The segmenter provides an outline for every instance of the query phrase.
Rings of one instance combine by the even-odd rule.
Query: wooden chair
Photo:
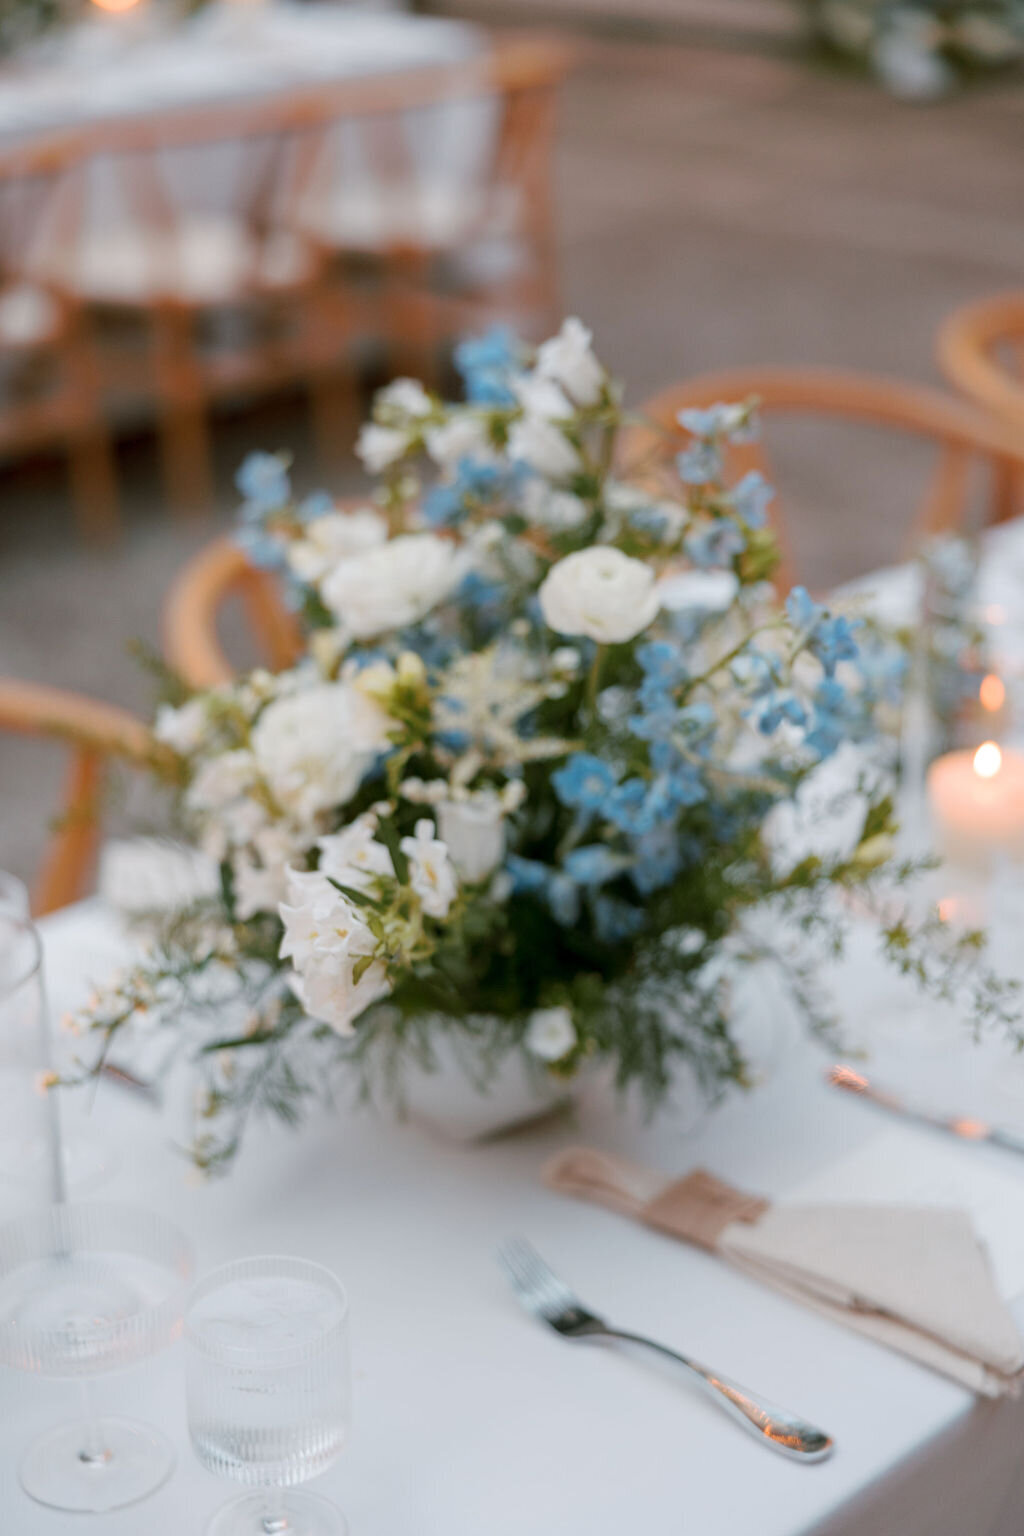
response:
[[[67,452],[77,521],[85,535],[110,534],[118,522],[116,478],[109,433],[99,402],[97,351],[86,313],[73,296],[45,279],[35,268],[34,258],[44,234],[58,241],[68,237],[80,191],[76,170],[77,141],[66,136],[0,151],[0,457],[57,445]]]
[[[106,766],[115,757],[139,765],[159,760],[162,750],[142,721],[120,708],[62,690],[0,677],[0,730],[21,735],[56,738],[64,742],[71,756],[62,808],[33,887],[33,911],[39,916],[82,897],[88,890],[100,833],[100,816]]]
[[[429,374],[438,341],[495,317],[512,320],[527,333],[546,333],[559,312],[551,182],[557,90],[569,67],[568,50],[548,39],[517,36],[499,40],[477,59],[338,86],[322,97],[320,134],[307,142],[308,155],[292,188],[292,218],[332,258],[360,257],[376,263],[382,284],[380,329],[392,343],[398,370]],[[431,155],[422,161],[419,152],[432,145]]]
[[[947,379],[959,390],[1003,419],[1024,438],[1024,290],[991,296],[964,306],[949,316],[940,329],[937,341],[938,360]]]
[[[239,546],[225,537],[205,546],[180,572],[169,592],[163,616],[164,652],[168,664],[193,689],[208,689],[231,681],[237,673],[221,646],[217,625],[224,609],[234,596],[240,599],[265,664],[276,672],[293,664],[302,652],[302,637],[293,615],[284,607],[277,584],[270,574],[252,566]]]
[[[1024,472],[1024,442],[998,422],[965,403],[933,389],[888,378],[837,371],[796,368],[742,368],[702,376],[667,389],[641,407],[641,422],[624,435],[622,464],[634,474],[661,475],[689,436],[676,421],[679,410],[757,397],[764,417],[778,412],[836,417],[886,427],[935,443],[939,457],[931,483],[912,520],[906,547],[909,554],[922,536],[959,526],[965,515],[969,476],[973,462],[981,460],[992,472],[987,521],[1004,521],[1019,511],[1008,474]],[[774,484],[763,442],[730,448],[729,471],[734,477],[757,468]],[[781,543],[782,563],[778,579],[781,585],[792,584],[797,574],[781,498],[777,495],[770,512]]]

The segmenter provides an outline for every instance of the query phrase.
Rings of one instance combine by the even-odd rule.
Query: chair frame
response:
[[[943,324],[938,334],[936,348],[939,364],[948,381],[966,396],[1024,432],[1024,290],[987,297],[958,309]],[[1016,378],[992,356],[994,348],[1002,342],[1014,344],[1021,376]]]
[[[217,638],[217,619],[223,603],[235,594],[241,598],[253,631],[263,647],[268,665],[276,672],[296,663],[302,651],[302,636],[295,618],[284,606],[274,576],[253,566],[232,538],[220,538],[205,546],[183,567],[170,588],[163,613],[164,656],[169,666],[191,689],[204,690],[231,683],[237,674]]]
[[[81,898],[87,893],[100,835],[100,812],[107,761],[115,757],[138,766],[171,760],[142,721],[122,708],[59,689],[8,678],[0,678],[0,731],[32,737],[63,740],[70,754],[61,815],[33,884],[33,912],[40,916]]]

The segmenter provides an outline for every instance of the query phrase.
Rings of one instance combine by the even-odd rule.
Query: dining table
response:
[[[80,1135],[98,1140],[109,1166],[101,1187],[82,1195],[151,1206],[177,1222],[194,1241],[198,1273],[240,1255],[295,1254],[330,1266],[350,1294],[354,1363],[354,1427],[342,1460],[315,1485],[345,1509],[353,1532],[387,1536],[618,1536],[618,1532],[835,1536],[1012,1536],[1024,1505],[1024,1401],[989,1401],[731,1271],[712,1255],[545,1189],[539,1175],[549,1155],[580,1142],[681,1174],[700,1164],[743,1188],[781,1198],[826,1170],[889,1155],[887,1137],[913,1137],[913,1157],[938,1159],[940,1185],[955,1160],[958,1192],[991,1179],[1009,1200],[1024,1198],[1024,1158],[926,1132],[897,1131],[872,1107],[826,1086],[827,1053],[789,1025],[773,1038],[759,1086],[699,1115],[671,1103],[655,1117],[618,1100],[597,1074],[567,1109],[523,1130],[474,1145],[455,1144],[343,1092],[296,1128],[256,1119],[226,1177],[200,1178],[186,1158],[189,1086],[172,1071],[160,1106],[110,1080],[60,1092],[70,1155]],[[0,1376],[0,1528],[11,1536],[56,1536],[73,1530],[115,1536],[196,1534],[232,1490],[200,1467],[188,1444],[180,1341],[154,1359],[96,1381],[99,1410],[144,1418],[169,1436],[178,1457],[173,1477],[143,1504],[100,1516],[68,1515],[31,1502],[18,1485],[18,1457],[39,1431],[75,1414],[74,1384],[5,1371]],[[825,1428],[837,1444],[831,1460],[805,1467],[772,1454],[672,1370],[653,1369],[642,1357],[569,1343],[540,1327],[518,1307],[495,1261],[501,1242],[524,1234],[596,1310],[682,1350]],[[894,1021],[886,1070],[968,1110],[995,1093],[1004,1123],[1024,1119],[1024,1074],[998,1040],[978,1047],[946,1020],[926,1042],[905,995],[874,959],[864,932],[833,976],[846,1018]],[[121,916],[97,897],[47,917],[41,927],[54,1014],[75,1008],[127,957],[132,943]],[[1013,1309],[1024,1327],[1024,1294]]]

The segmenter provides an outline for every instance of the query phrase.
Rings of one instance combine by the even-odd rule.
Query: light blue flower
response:
[[[244,550],[248,562],[256,568],[270,570],[283,570],[286,564],[284,548],[281,542],[265,532],[260,523],[242,524],[235,530],[234,539],[237,545]]]
[[[639,834],[650,829],[654,824],[654,817],[648,806],[648,782],[642,778],[633,777],[618,786],[608,798],[605,810],[606,818],[625,833]]]
[[[288,504],[291,498],[291,488],[287,462],[284,456],[257,451],[248,455],[237,472],[235,484],[253,512],[260,514],[277,510]]]
[[[563,926],[571,927],[578,921],[580,913],[580,894],[578,886],[568,874],[554,873],[549,880],[546,891],[548,904],[555,919]]]
[[[645,915],[642,909],[629,902],[613,896],[601,895],[594,899],[593,910],[595,925],[599,938],[608,943],[619,943],[634,937],[644,928]]]
[[[467,398],[470,402],[483,405],[506,406],[515,404],[515,397],[509,383],[509,375],[516,370],[518,363],[518,343],[513,333],[507,327],[497,326],[481,336],[464,338],[454,349],[454,364],[463,380]]]
[[[744,549],[746,541],[742,532],[730,519],[720,518],[708,523],[688,536],[685,542],[686,553],[695,565],[705,568],[729,566]]]
[[[803,705],[794,695],[782,692],[773,694],[758,717],[758,725],[761,732],[766,735],[771,735],[781,726],[784,721],[799,727],[807,723],[807,715]]]
[[[823,608],[812,600],[805,587],[801,586],[793,587],[786,599],[785,606],[787,615],[794,628],[800,630],[811,630],[825,613]]]
[[[822,619],[809,643],[809,647],[821,663],[828,678],[832,677],[839,662],[857,659],[860,650],[854,637],[854,624],[842,614]]]
[[[635,860],[629,876],[640,895],[649,895],[671,884],[679,873],[683,863],[681,842],[675,828],[664,826],[653,830],[637,839],[633,846]]]
[[[321,490],[307,495],[298,507],[299,519],[304,523],[312,522],[335,511],[337,506],[334,499],[327,491]]]
[[[564,863],[565,872],[576,884],[588,887],[596,887],[607,883],[622,873],[630,864],[629,858],[614,851],[602,844],[593,844],[572,850],[566,857]]]
[[[506,859],[505,868],[512,882],[513,893],[537,895],[545,893],[550,873],[549,867],[538,861],[524,858],[514,854],[509,854]]]
[[[603,760],[589,753],[577,753],[570,757],[563,766],[552,775],[552,784],[559,799],[563,805],[593,811],[600,811],[617,782],[615,773]]]
[[[682,481],[687,484],[699,485],[718,481],[722,478],[723,468],[721,454],[713,442],[700,440],[677,455],[676,462],[677,471]]]
[[[775,495],[774,490],[757,470],[749,471],[731,490],[730,500],[737,516],[750,528],[759,528],[765,525],[768,508]]]
[[[680,683],[687,677],[687,670],[681,653],[677,647],[665,641],[651,641],[639,646],[635,653],[636,660],[647,678],[651,679],[664,686],[671,687]]]

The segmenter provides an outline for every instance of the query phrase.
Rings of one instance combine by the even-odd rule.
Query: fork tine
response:
[[[575,1303],[575,1298],[568,1286],[558,1278],[533,1247],[524,1238],[515,1238],[504,1244],[498,1256],[514,1287],[526,1305],[549,1320],[559,1315],[568,1307]]]

